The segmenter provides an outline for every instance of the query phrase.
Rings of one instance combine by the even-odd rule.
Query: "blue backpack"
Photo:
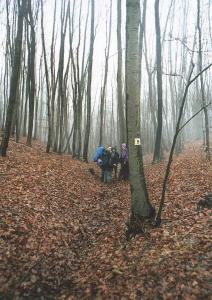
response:
[[[97,160],[100,159],[102,156],[104,148],[103,146],[99,146],[96,150],[93,161],[95,162],[99,161]]]

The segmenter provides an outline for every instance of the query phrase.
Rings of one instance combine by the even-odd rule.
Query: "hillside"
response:
[[[67,155],[45,154],[41,144],[35,142],[32,148],[11,141],[7,158],[0,157],[0,184],[1,188],[0,199],[0,299],[168,299],[209,299],[212,277],[210,272],[211,250],[210,209],[197,210],[197,203],[200,197],[212,191],[212,163],[204,161],[199,145],[188,146],[184,153],[175,158],[169,182],[162,228],[151,228],[145,236],[138,236],[127,242],[124,232],[130,208],[129,183],[117,182],[107,185],[100,183],[98,170],[94,164],[86,164],[73,159]],[[164,168],[164,163],[152,166],[147,159],[145,167],[150,198],[157,207],[160,194]],[[90,167],[95,168],[96,177],[89,172]]]

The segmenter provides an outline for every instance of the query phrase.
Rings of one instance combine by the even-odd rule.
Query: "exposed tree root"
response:
[[[145,218],[141,218],[137,216],[131,215],[130,219],[129,221],[125,223],[127,228],[125,233],[127,241],[139,234],[144,236],[147,239],[149,239],[149,233],[147,233],[145,227],[150,220]]]

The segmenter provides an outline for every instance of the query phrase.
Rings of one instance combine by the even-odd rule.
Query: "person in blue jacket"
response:
[[[111,147],[108,147],[106,148],[102,146],[99,146],[96,151],[94,158],[94,160],[101,169],[101,181],[105,183],[108,183],[112,181],[112,175],[113,165],[111,156],[112,150],[111,152]]]
[[[96,162],[97,162],[97,164],[101,169],[101,180],[104,181],[104,169],[102,163],[102,158],[104,149],[105,150],[104,146],[99,146],[96,150],[93,161]]]

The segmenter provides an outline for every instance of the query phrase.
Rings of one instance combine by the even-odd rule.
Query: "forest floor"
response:
[[[169,182],[162,227],[149,229],[146,236],[138,235],[130,240],[126,241],[125,232],[130,206],[130,192],[128,183],[116,181],[107,185],[100,182],[99,171],[94,164],[86,164],[73,159],[67,155],[46,154],[42,145],[37,142],[30,148],[21,143],[17,144],[11,140],[7,158],[0,157],[0,299],[160,299],[186,299],[211,299],[211,235],[210,218],[212,212],[208,209],[197,210],[197,203],[202,196],[212,192],[212,163],[205,161],[199,144],[187,146],[183,153],[174,159],[172,170]],[[150,198],[157,208],[166,161],[152,166],[147,158],[145,167]],[[94,168],[98,176],[94,176],[89,172],[89,168]]]

